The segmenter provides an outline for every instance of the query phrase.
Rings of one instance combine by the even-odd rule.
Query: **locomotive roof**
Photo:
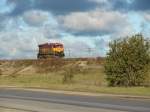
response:
[[[39,47],[51,47],[56,45],[60,45],[63,46],[63,44],[59,43],[46,43],[44,44],[40,44]]]

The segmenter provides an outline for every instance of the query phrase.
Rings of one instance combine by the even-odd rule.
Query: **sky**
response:
[[[49,42],[60,42],[64,44],[65,49],[66,57],[90,57],[105,56],[109,49],[108,45],[112,40],[132,35],[139,33],[142,33],[146,38],[150,38],[150,0],[0,0],[0,59],[27,59],[36,58],[38,50],[38,45]]]

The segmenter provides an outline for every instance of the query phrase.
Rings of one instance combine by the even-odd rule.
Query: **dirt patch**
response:
[[[1,74],[6,75],[28,74],[33,74],[55,72],[60,72],[64,70],[64,68],[68,68],[68,69],[73,67],[83,69],[87,68],[98,67],[103,65],[103,60],[101,59],[97,59],[93,58],[91,59],[86,58],[84,59],[58,59],[42,60],[6,60],[0,61],[0,68]]]

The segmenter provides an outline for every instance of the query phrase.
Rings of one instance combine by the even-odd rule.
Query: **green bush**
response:
[[[140,34],[138,34],[131,37],[126,38],[114,41],[109,44],[110,49],[107,55],[105,66],[105,70],[107,77],[107,81],[108,81],[110,86],[139,86],[143,85],[145,80],[147,77],[148,68],[150,65],[150,42],[149,40],[145,40],[143,36]]]

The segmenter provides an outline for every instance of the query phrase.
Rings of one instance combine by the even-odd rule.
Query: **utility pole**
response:
[[[92,49],[90,48],[87,49],[89,56],[90,57],[91,57]]]
[[[71,51],[68,47],[68,49],[66,49],[69,59],[71,56]]]

